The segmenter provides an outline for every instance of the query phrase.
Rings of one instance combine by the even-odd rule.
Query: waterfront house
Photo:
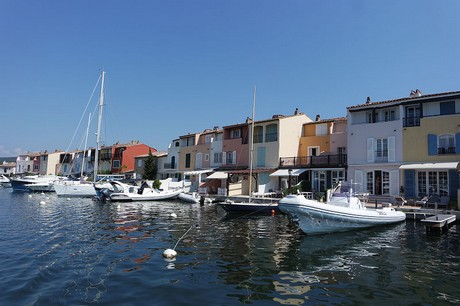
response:
[[[256,192],[260,194],[279,191],[281,188],[281,175],[270,176],[270,174],[276,171],[279,166],[281,157],[296,156],[298,151],[299,140],[301,136],[303,123],[311,122],[311,119],[297,110],[294,115],[275,115],[268,119],[254,122],[254,138],[251,137],[251,119],[248,118],[245,123],[228,126],[224,126],[223,151],[223,161],[222,166],[218,171],[223,171],[228,174],[227,187],[228,195],[249,195],[249,178],[250,158],[249,154],[251,138],[253,141],[253,165],[252,192]]]
[[[149,157],[149,154],[144,154],[142,155],[136,156],[134,157],[135,161],[135,165],[133,178],[138,179],[143,179],[144,177],[145,160]],[[162,176],[162,172],[160,172],[160,169],[164,169],[163,164],[162,162],[160,166],[160,161],[164,161],[166,159],[161,159],[161,157],[165,157],[167,156],[167,152],[161,152],[157,151],[152,153],[152,156],[156,157],[157,171],[157,178],[163,179],[160,177]]]
[[[167,156],[163,156],[159,158],[158,170],[158,178],[161,179],[172,178],[180,181],[181,176],[178,170],[179,159],[180,151],[180,146],[181,142],[180,138],[171,141],[170,146],[169,144]]]
[[[18,155],[16,159],[16,171],[15,169],[16,174],[39,174],[40,164],[40,153],[38,152],[29,152],[27,153]]]
[[[128,177],[132,177],[134,173],[134,165],[135,156],[143,155],[144,154],[148,154],[149,150],[153,153],[157,151],[155,148],[146,145],[137,141],[132,141],[126,144],[121,144],[117,143],[113,145],[112,150],[112,174],[123,174]]]
[[[1,163],[0,164],[0,173],[1,175],[10,176],[14,175],[16,172],[16,158],[12,157],[10,158],[0,158]]]
[[[403,164],[400,166],[404,193],[407,198],[418,198],[424,196],[438,195],[443,200],[444,204],[451,202],[457,202],[457,191],[460,187],[459,181],[460,143],[460,91],[423,95],[419,91],[414,93],[408,98],[399,100],[403,116],[402,126],[403,152]]]
[[[280,159],[280,168],[284,169],[288,168],[296,170],[290,173],[299,177],[293,177],[294,183],[303,181],[302,186],[306,191],[324,192],[341,181],[346,180],[347,154],[347,120],[345,117],[328,119],[322,119],[317,115],[315,121],[306,123],[303,126],[297,155],[292,157],[285,157]],[[280,173],[286,174],[286,170]]]
[[[411,92],[410,96],[392,100],[372,102],[369,97],[366,103],[348,107],[348,169],[349,179],[353,179],[358,190],[368,192],[372,195],[398,195],[402,193],[406,198],[416,199],[424,194],[434,194],[447,196],[454,201],[459,184],[459,175],[458,171],[460,134],[459,124],[460,120],[460,92],[455,92],[424,95],[418,90]]]

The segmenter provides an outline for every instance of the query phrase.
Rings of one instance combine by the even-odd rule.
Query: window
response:
[[[390,110],[385,110],[384,113],[384,121],[386,122],[390,121],[394,121],[396,117],[396,113],[394,109]]]
[[[191,164],[191,154],[189,153],[188,152],[185,156],[185,168],[190,168]]]
[[[407,106],[406,109],[406,116],[404,124],[404,126],[409,126],[407,127],[414,126],[420,126],[420,114],[421,114],[419,106]]]
[[[380,138],[376,139],[376,161],[388,161],[388,139],[386,138]]]
[[[441,102],[440,105],[440,115],[456,114],[455,105],[455,101],[449,101],[447,102]]]
[[[211,143],[211,135],[206,135],[205,138],[205,143],[207,144]]]
[[[257,126],[255,127],[254,128],[254,143],[262,143],[263,141],[263,127],[261,126]]]
[[[320,148],[319,146],[317,147],[308,147],[308,155],[311,156],[318,156],[320,153]]]
[[[241,138],[241,133],[240,129],[234,129],[230,131],[232,132],[231,133],[230,138],[233,139],[237,138]]]
[[[418,187],[417,185],[419,196],[426,195],[431,196],[429,195],[447,196],[449,195],[448,172],[446,171],[421,171],[417,173],[417,181]]]
[[[278,141],[277,126],[277,124],[266,125],[266,130],[265,141],[268,142],[273,142]]]
[[[221,164],[222,162],[222,152],[218,153],[214,153],[214,163],[217,164]]]
[[[228,151],[230,152],[226,152],[226,164],[236,164],[236,151]]]
[[[452,134],[446,134],[442,135],[438,135],[438,154],[454,154],[456,153],[455,136]]]
[[[390,176],[389,172],[383,171],[382,174],[382,194],[385,195],[389,195],[390,193]]]
[[[326,136],[327,134],[327,124],[317,124],[316,127],[316,136]]]
[[[342,170],[332,170],[331,173],[331,180],[332,186],[337,186],[340,181],[344,181],[345,179],[344,175],[344,171]]]
[[[113,163],[113,168],[117,169],[120,168],[120,160],[114,160]]]
[[[366,177],[366,192],[373,194],[374,192],[374,178],[373,172],[367,172]]]
[[[138,159],[137,162],[137,167],[141,168],[143,165],[143,160],[142,159]]]
[[[209,155],[207,152],[205,155],[205,161],[209,161]]]

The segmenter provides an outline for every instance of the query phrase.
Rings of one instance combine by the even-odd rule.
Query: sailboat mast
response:
[[[249,204],[251,201],[253,192],[252,191],[252,183],[253,165],[254,145],[254,126],[255,114],[256,94],[256,86],[254,86],[253,100],[252,113],[251,131],[250,152],[250,162],[249,183]]]
[[[98,181],[97,180],[98,164],[99,153],[100,141],[100,132],[102,119],[102,115],[104,96],[104,81],[105,73],[106,72],[102,71],[101,80],[100,96],[99,101],[99,106],[98,123],[96,137],[96,150],[95,154],[94,173],[94,182]]]
[[[83,153],[82,166],[80,175],[80,179],[81,181],[83,180],[83,176],[85,167],[85,156],[87,148],[87,142],[90,125],[91,117],[91,113],[89,113],[88,123],[87,126],[85,140]]]

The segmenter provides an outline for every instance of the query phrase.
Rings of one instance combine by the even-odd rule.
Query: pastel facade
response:
[[[144,144],[137,141],[133,141],[127,144],[117,144],[113,145],[112,150],[112,174],[124,174],[130,176],[134,175],[134,170],[135,166],[134,162],[136,156],[147,154],[151,151],[153,153],[157,151],[157,150]]]
[[[456,202],[457,193],[460,188],[459,178],[460,162],[460,91],[439,94],[420,96],[404,103],[403,108],[404,117],[403,126],[403,164],[401,168],[401,172],[405,196],[411,198],[418,198],[424,195],[436,195],[447,198],[452,202]]]
[[[340,181],[346,180],[347,152],[347,118],[337,118],[321,120],[318,115],[316,120],[303,125],[302,137],[300,138],[298,154],[296,158],[286,158],[281,160],[284,167],[288,167],[299,168],[305,171],[299,176],[298,180],[306,180],[306,190],[323,192],[335,185]]]

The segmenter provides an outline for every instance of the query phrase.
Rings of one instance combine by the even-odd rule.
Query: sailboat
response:
[[[255,108],[256,100],[256,88],[254,85],[253,103],[252,110],[251,129],[250,154],[249,158],[250,162],[249,177],[249,196],[247,201],[241,200],[235,201],[228,199],[225,201],[217,203],[218,206],[222,208],[228,213],[270,213],[279,212],[278,203],[272,201],[268,202],[259,200],[256,202],[253,197],[252,183],[253,169],[254,141]]]
[[[85,166],[85,160],[86,144],[87,138],[85,141],[85,148],[83,152],[83,156],[81,173],[81,177],[79,181],[59,181],[54,183],[54,188],[58,196],[81,197],[92,197],[96,196],[96,189],[95,187],[99,188],[110,187],[110,184],[106,183],[96,183],[98,185],[96,187],[94,183],[83,180],[83,173]],[[99,109],[97,130],[96,137],[95,163],[94,166],[94,182],[96,182],[97,177],[98,163],[99,146],[100,138],[100,131],[102,119],[102,114],[104,98],[104,85],[105,73],[106,72],[102,71],[101,76],[101,82],[99,102]],[[90,116],[87,128],[86,135],[88,135],[89,125],[91,117],[91,113]]]

